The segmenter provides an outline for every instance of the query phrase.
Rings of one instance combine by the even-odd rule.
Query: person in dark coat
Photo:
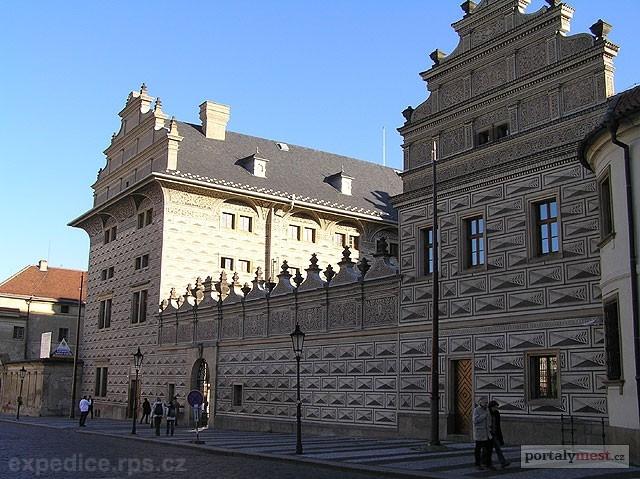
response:
[[[177,413],[177,409],[174,401],[172,399],[166,406],[166,435],[170,435],[173,436],[174,434],[176,418]]]
[[[143,421],[144,419],[145,424],[148,424],[151,411],[151,405],[148,400],[149,399],[145,398],[142,405],[142,414],[143,412],[140,422],[141,425]]]
[[[160,427],[164,413],[164,406],[162,402],[158,396],[155,402],[152,406],[152,411],[153,425],[155,429],[155,435],[158,436],[160,435]]]
[[[507,467],[510,463],[506,459],[501,449],[504,443],[500,422],[500,414],[498,408],[498,403],[493,400],[488,404],[490,416],[491,447],[495,450],[502,467],[503,468]]]

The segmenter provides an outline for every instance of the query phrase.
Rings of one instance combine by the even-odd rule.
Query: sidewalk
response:
[[[511,465],[503,470],[498,467],[495,471],[477,471],[474,464],[472,443],[446,443],[444,451],[430,452],[422,451],[425,441],[406,439],[367,439],[327,436],[303,436],[304,456],[295,456],[295,435],[288,434],[206,429],[200,432],[200,438],[206,444],[196,445],[191,442],[195,439],[195,431],[185,428],[177,428],[174,437],[165,436],[164,423],[158,438],[149,425],[137,424],[137,436],[131,435],[131,421],[102,419],[87,420],[87,428],[79,428],[76,420],[53,417],[22,417],[20,423],[60,429],[72,430],[85,434],[99,434],[143,441],[156,441],[230,455],[242,455],[282,461],[299,461],[344,470],[355,470],[372,473],[377,476],[414,477],[445,479],[457,477],[480,478],[500,477],[506,479],[576,479],[580,478],[601,479],[623,479],[640,478],[640,468],[620,469],[520,469],[520,450],[518,446],[506,447],[504,452]],[[0,421],[16,422],[14,416],[0,415]]]

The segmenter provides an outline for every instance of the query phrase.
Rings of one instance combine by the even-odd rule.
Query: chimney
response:
[[[200,106],[200,117],[202,124],[202,130],[206,138],[220,140],[224,141],[226,129],[230,116],[230,106],[219,104],[212,101],[204,101]]]
[[[48,261],[43,259],[38,262],[38,267],[39,271],[44,272],[46,272],[48,269]]]

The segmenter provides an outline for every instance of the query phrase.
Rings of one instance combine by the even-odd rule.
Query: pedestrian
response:
[[[88,398],[89,408],[89,413],[92,420],[94,418],[93,405],[93,401],[92,396],[89,396]]]
[[[481,397],[473,411],[473,434],[475,442],[475,449],[474,451],[476,467],[481,470],[488,468],[493,469],[491,462],[491,439],[490,424],[491,420],[488,408],[488,402],[486,397]]]
[[[87,399],[87,396],[83,396],[79,403],[80,415],[79,426],[81,427],[85,427],[86,425],[86,419],[89,412],[89,403]]]
[[[497,401],[493,400],[489,402],[488,406],[490,414],[490,430],[492,438],[492,449],[495,449],[499,461],[503,469],[507,467],[510,463],[505,458],[501,448],[504,444],[504,442],[500,422],[500,414],[498,408],[499,405]]]
[[[167,410],[166,415],[166,435],[174,435],[175,424],[176,418],[176,406],[173,400],[167,404],[166,409]]]
[[[149,399],[145,398],[142,405],[142,414],[143,412],[140,422],[141,425],[144,419],[145,423],[145,424],[149,424],[149,418],[151,411],[151,405],[148,400]]]
[[[180,414],[180,410],[181,406],[178,400],[178,397],[174,395],[173,399],[176,409],[176,416],[175,425],[177,428],[178,424],[178,418]]]
[[[155,428],[155,435],[158,436],[160,435],[160,429],[161,423],[164,413],[164,407],[159,397],[157,397],[155,402],[152,407],[153,415],[153,424]]]

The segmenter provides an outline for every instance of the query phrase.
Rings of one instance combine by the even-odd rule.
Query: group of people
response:
[[[88,415],[90,415],[92,420],[94,416],[93,407],[93,400],[91,396],[83,396],[79,403],[80,416],[79,423],[79,427],[86,427],[86,420]]]
[[[501,448],[504,444],[500,422],[500,414],[498,410],[498,403],[495,401],[488,402],[487,398],[480,398],[473,412],[473,435],[475,442],[475,466],[480,469],[494,469],[492,462],[493,449],[494,450],[503,469],[510,464],[505,458]]]
[[[160,427],[164,416],[166,419],[166,435],[174,436],[174,431],[177,424],[177,417],[179,408],[179,404],[176,397],[172,398],[167,404],[163,403],[158,396],[152,406],[146,397],[142,404],[142,415],[140,422],[142,425],[143,420],[147,425],[151,416],[151,426],[155,428],[156,437],[160,435]]]

